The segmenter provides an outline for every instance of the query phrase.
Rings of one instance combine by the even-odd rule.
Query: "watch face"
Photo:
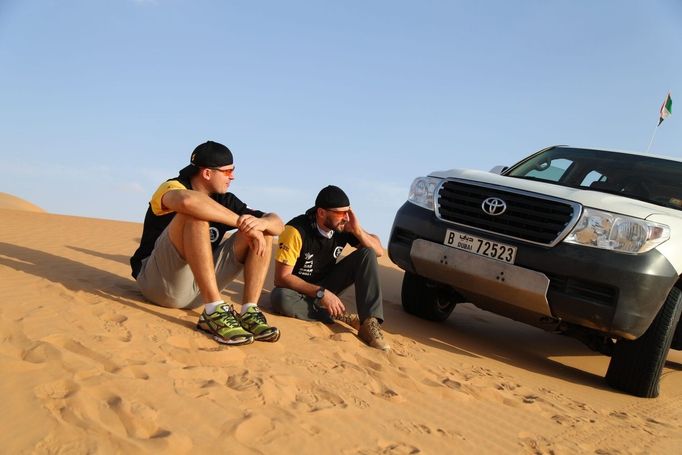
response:
[[[322,299],[324,296],[324,291],[322,290],[318,290],[316,296],[318,299]]]

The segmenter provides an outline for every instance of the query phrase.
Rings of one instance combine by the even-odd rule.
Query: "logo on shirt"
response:
[[[333,256],[335,259],[338,258],[341,253],[343,249],[343,247],[339,246],[337,246],[334,251],[333,254]]]
[[[209,230],[210,242],[213,243],[218,239],[219,234],[219,230],[215,227],[210,227]]]
[[[312,276],[313,271],[314,267],[314,263],[313,258],[314,254],[306,252],[304,255],[305,262],[304,262],[299,271],[299,274],[305,276]]]
[[[290,250],[289,246],[282,242],[280,242],[279,245],[279,249],[288,252]]]

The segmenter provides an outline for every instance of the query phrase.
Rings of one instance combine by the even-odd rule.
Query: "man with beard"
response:
[[[275,260],[274,288],[271,294],[271,302],[275,310],[284,315],[305,320],[316,320],[331,324],[336,320],[346,322],[358,331],[358,336],[372,347],[383,350],[390,350],[379,327],[383,320],[382,294],[379,279],[377,258],[384,253],[378,236],[365,232],[351,207],[347,195],[338,187],[330,185],[320,191],[312,208],[288,222],[279,238],[279,245]],[[358,315],[348,313],[338,294],[351,285],[355,285],[356,303]],[[337,260],[347,243],[357,249],[337,263]]]

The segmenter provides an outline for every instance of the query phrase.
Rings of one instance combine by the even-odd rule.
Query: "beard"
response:
[[[347,226],[347,221],[343,220],[336,222],[332,219],[331,218],[327,218],[324,223],[324,227],[327,229],[332,230],[339,233],[344,231],[346,224]]]

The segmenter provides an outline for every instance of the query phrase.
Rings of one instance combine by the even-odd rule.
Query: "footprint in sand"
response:
[[[322,389],[315,389],[311,390],[300,391],[296,396],[293,406],[296,410],[302,408],[309,412],[316,412],[337,407],[344,408],[348,406],[342,397],[330,391]]]
[[[146,335],[149,340],[154,343],[159,343],[164,342],[170,336],[171,332],[168,328],[166,328],[159,324],[146,324],[145,331],[146,329]]]
[[[422,379],[421,383],[428,386],[433,387],[441,387],[443,384],[437,381],[427,377],[426,377]]]
[[[99,317],[104,321],[104,328],[106,332],[110,333],[119,340],[125,342],[130,342],[132,338],[132,333],[122,324],[128,319],[126,316],[115,313],[108,313]]]
[[[81,454],[99,453],[103,452],[98,446],[97,441],[91,440],[85,440],[85,438],[74,439],[70,439],[62,433],[53,431],[45,436],[42,440],[35,445],[31,452],[43,454],[58,453]]]
[[[535,437],[535,436],[525,432],[521,432],[518,436],[519,437],[521,446],[532,453],[536,454],[555,453],[552,442],[543,437]]]
[[[90,349],[76,341],[70,340],[63,343],[64,348],[76,354],[90,359],[98,363],[100,363],[105,371],[111,373],[116,373],[120,368],[118,365],[103,355]]]
[[[399,420],[394,423],[394,427],[403,434],[418,434],[444,436],[451,436],[447,431],[441,428],[437,428],[433,429],[429,426],[425,424],[421,423],[403,420]]]
[[[500,382],[495,385],[495,389],[502,391],[513,391],[517,389],[517,388],[521,386],[520,384],[508,382]]]
[[[273,421],[268,417],[261,415],[252,415],[237,425],[234,431],[234,436],[237,441],[249,446],[262,440],[271,432],[275,429]]]
[[[120,369],[119,365],[118,365],[105,356],[88,348],[79,342],[60,335],[52,335],[44,339],[47,341],[61,347],[70,352],[77,355],[100,364],[104,371],[111,373],[117,373]]]
[[[47,362],[51,360],[61,360],[61,355],[60,351],[50,344],[41,341],[33,342],[30,347],[22,351],[21,356],[22,360],[32,363],[38,364]]]
[[[370,407],[370,405],[368,402],[361,398],[356,396],[353,396],[352,398],[354,406],[361,409],[365,409]]]
[[[33,390],[36,397],[40,399],[64,399],[69,397],[76,393],[79,389],[79,385],[69,379],[63,379],[36,386]]]
[[[449,378],[445,378],[442,382],[443,385],[449,388],[456,390],[461,390],[462,388],[462,383],[458,381]]]
[[[405,455],[410,455],[422,453],[422,451],[417,447],[410,444],[399,442],[393,442],[395,443],[382,444],[377,447],[369,449],[360,450],[356,453],[363,455],[378,454]]]
[[[522,399],[523,403],[530,404],[532,404],[536,402],[540,397],[536,395],[531,394],[529,395],[523,396]]]
[[[112,322],[120,324],[128,320],[127,316],[118,314],[116,313],[109,313],[101,316],[100,316],[103,320]]]
[[[139,402],[128,403],[118,396],[114,395],[105,400],[109,410],[113,411],[118,418],[124,429],[128,437],[143,439],[165,438],[171,435],[170,431],[164,429],[159,427],[156,422],[158,412],[154,408]]]
[[[129,365],[125,367],[121,368],[119,372],[121,375],[131,377],[137,379],[148,380],[151,376],[140,366],[144,366],[145,364],[143,361],[142,364],[134,365]]]
[[[220,385],[213,379],[207,379],[195,378],[193,379],[174,379],[173,384],[174,388],[177,393],[182,396],[186,396],[194,398],[198,398],[210,395],[212,389]]]
[[[245,370],[240,373],[231,375],[227,377],[226,385],[232,389],[238,391],[244,391],[253,388],[260,388],[263,383],[263,379],[259,377],[251,377],[251,376],[248,370]]]
[[[397,403],[401,403],[406,401],[406,399],[393,389],[383,386],[380,393],[371,393],[375,395],[392,402]]]

